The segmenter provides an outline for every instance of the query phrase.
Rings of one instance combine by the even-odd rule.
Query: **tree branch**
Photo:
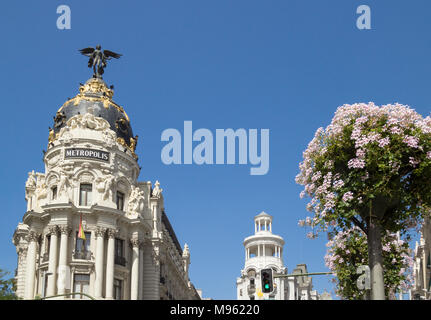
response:
[[[368,231],[367,227],[362,223],[364,222],[362,222],[355,217],[353,215],[352,220],[356,226],[357,226],[367,235],[368,235]]]

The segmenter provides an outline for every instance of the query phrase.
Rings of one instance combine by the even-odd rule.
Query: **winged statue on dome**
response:
[[[107,61],[113,58],[118,59],[123,55],[107,50],[101,50],[101,46],[97,44],[96,48],[90,47],[79,50],[81,54],[89,57],[88,66],[89,68],[93,68],[94,73],[92,77],[98,78],[102,78],[103,72],[104,74],[104,69],[107,65]]]

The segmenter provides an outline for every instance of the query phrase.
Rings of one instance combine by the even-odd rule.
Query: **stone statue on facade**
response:
[[[36,188],[36,175],[34,171],[33,169],[33,171],[28,173],[28,178],[25,185],[26,189],[33,190]]]
[[[40,174],[37,175],[36,191],[35,189],[36,199],[38,200],[43,199],[47,197],[47,190],[44,176]]]
[[[145,200],[145,196],[144,191],[137,187],[132,186],[132,189],[129,198],[128,210],[132,216],[136,217],[140,214],[139,213],[143,211],[144,207]]]
[[[97,190],[102,194],[103,201],[109,198],[112,198],[113,193],[112,189],[115,181],[115,177],[111,174],[107,174],[106,176],[102,177],[98,177],[96,180],[96,186]]]
[[[58,190],[58,194],[59,198],[66,198],[66,200],[69,200],[70,196],[68,191],[70,187],[69,175],[67,171],[63,169],[61,169],[60,172],[60,178],[57,190]]]
[[[163,189],[160,188],[160,184],[158,180],[155,182],[155,186],[152,192],[152,196],[158,198],[159,198],[163,190]]]

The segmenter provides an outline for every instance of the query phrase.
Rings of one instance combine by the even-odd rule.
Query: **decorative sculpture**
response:
[[[63,195],[67,197],[67,201],[70,197],[69,196],[68,187],[70,187],[70,183],[69,181],[68,174],[65,169],[61,169],[60,174],[60,180],[58,186],[58,193],[59,197],[62,197]]]
[[[155,186],[152,192],[152,196],[158,198],[159,198],[163,190],[163,189],[160,188],[160,184],[158,180],[155,182]]]
[[[93,75],[94,78],[102,78],[103,73],[106,66],[106,62],[112,58],[118,59],[123,55],[107,50],[101,50],[101,46],[97,44],[96,48],[89,47],[79,50],[81,54],[90,57],[88,63],[88,67],[93,69],[94,74]]]
[[[136,217],[137,217],[142,210],[143,210],[145,197],[144,191],[142,190],[138,187],[133,187],[132,185],[132,189],[129,198],[128,212],[129,211],[131,216]]]
[[[97,178],[96,182],[97,186],[97,190],[101,193],[102,193],[103,200],[105,200],[109,198],[112,198],[113,192],[112,194],[112,189],[114,184],[115,178],[113,175],[109,174],[108,173],[105,177],[101,177]]]

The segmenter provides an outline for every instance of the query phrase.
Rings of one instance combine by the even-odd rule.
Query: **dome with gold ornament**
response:
[[[109,89],[107,85],[100,77],[94,77],[89,79],[86,83],[80,85],[79,92],[75,97],[66,101],[57,112],[54,118],[54,124],[50,132],[49,142],[55,140],[57,135],[69,119],[77,115],[83,115],[91,112],[94,116],[103,118],[110,124],[110,128],[117,134],[117,142],[128,148],[134,153],[138,137],[133,135],[129,117],[121,106],[115,103],[112,99],[114,93],[112,85]]]

